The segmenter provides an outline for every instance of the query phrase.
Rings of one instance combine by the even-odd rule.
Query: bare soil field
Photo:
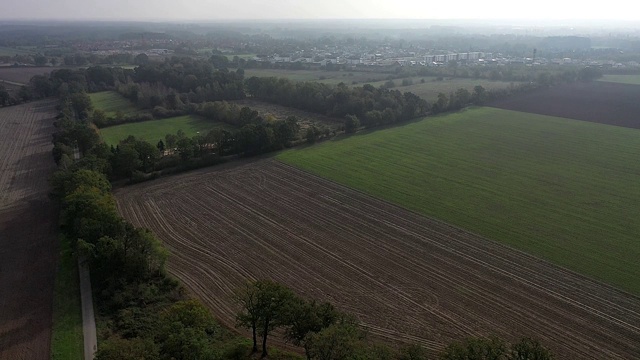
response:
[[[40,75],[49,74],[53,70],[60,68],[54,67],[0,67],[0,84],[5,81],[9,84],[27,84],[31,78],[36,75]]]
[[[596,81],[588,83],[577,83],[562,85],[514,96],[496,101],[487,105],[498,108],[574,119],[632,128],[640,128],[640,100],[640,86],[636,85],[609,82]]]
[[[333,129],[341,126],[345,123],[343,119],[326,116],[297,109],[269,103],[251,99],[243,99],[245,100],[230,101],[240,106],[247,106],[257,111],[264,117],[270,115],[274,116],[277,120],[283,120],[290,116],[296,116],[299,120],[302,135],[310,125],[316,125],[314,126],[323,125]]]
[[[55,167],[51,154],[51,135],[54,130],[55,103],[51,99],[0,109],[0,359],[49,359],[52,321],[52,302],[55,267],[57,214],[48,197],[48,178]]]
[[[432,219],[427,218],[270,159],[237,163],[119,189],[115,193],[121,214],[136,225],[150,228],[162,239],[171,253],[167,267],[227,325],[233,326],[236,309],[231,299],[232,292],[247,279],[267,278],[284,283],[302,295],[334,303],[341,309],[356,315],[373,336],[393,344],[419,342],[434,354],[450,342],[467,336],[496,335],[512,340],[525,336],[539,338],[562,359],[640,359],[640,299],[536,258]]]

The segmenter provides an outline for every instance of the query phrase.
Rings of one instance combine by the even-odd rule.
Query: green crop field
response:
[[[636,85],[640,85],[640,75],[603,75],[603,77],[599,79],[599,81],[610,82],[620,83],[627,84]]]
[[[176,134],[180,129],[189,137],[194,136],[199,132],[203,135],[207,132],[215,128],[230,128],[230,126],[219,122],[215,122],[196,116],[187,115],[172,118],[125,124],[104,128],[100,130],[102,138],[107,145],[115,145],[130,135],[150,142],[155,145],[159,140],[164,139],[166,134]]]
[[[638,130],[491,108],[474,108],[463,112],[433,117],[390,129],[359,134],[354,136],[280,154],[280,160],[412,210],[450,223],[546,259],[581,273],[604,281],[640,296],[640,220],[640,187],[637,182],[640,172],[640,134]]]
[[[135,104],[123,97],[118,93],[114,91],[102,91],[104,92],[91,93],[89,94],[94,108],[104,111],[108,117],[115,115],[117,111],[121,111],[125,115],[135,114],[141,111],[136,108]]]

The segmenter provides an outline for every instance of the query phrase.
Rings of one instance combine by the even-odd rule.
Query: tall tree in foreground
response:
[[[236,300],[242,307],[236,318],[238,326],[252,329],[253,348],[252,353],[257,352],[257,336],[259,333],[262,337],[262,357],[268,356],[267,347],[267,341],[269,333],[274,329],[285,325],[287,321],[287,310],[292,300],[295,296],[289,289],[282,285],[268,280],[261,280],[245,284],[236,294]]]
[[[311,334],[315,334],[337,322],[339,318],[344,316],[337,311],[330,303],[323,303],[319,304],[315,301],[307,301],[300,298],[295,298],[290,304],[288,310],[285,338],[296,346],[302,346],[308,359],[310,359],[309,349],[307,340]]]

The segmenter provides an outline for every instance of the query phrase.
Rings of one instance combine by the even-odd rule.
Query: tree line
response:
[[[54,158],[59,165],[66,167],[73,165],[76,150],[82,157],[80,161],[94,170],[98,170],[111,180],[127,179],[135,182],[154,178],[167,173],[172,173],[220,163],[228,156],[252,156],[289,147],[297,137],[300,127],[297,117],[291,116],[283,120],[265,119],[256,111],[225,102],[218,102],[201,104],[196,111],[203,117],[217,121],[225,121],[239,127],[235,129],[214,129],[206,133],[189,137],[182,131],[167,135],[156,143],[152,143],[130,136],[122,140],[115,146],[108,146],[102,142],[94,125],[101,112],[93,110],[90,98],[85,92],[80,91],[61,98],[60,112],[56,122],[58,129],[54,137]]]
[[[268,280],[249,281],[235,293],[235,300],[241,307],[236,316],[237,325],[250,330],[252,335],[252,354],[258,353],[260,344],[261,359],[268,356],[267,339],[278,328],[286,341],[304,349],[307,360],[369,359],[376,360],[425,360],[429,358],[426,350],[417,344],[409,344],[397,350],[372,340],[359,324],[356,318],[338,310],[332,304],[301,298],[284,285]],[[510,344],[496,337],[471,338],[449,344],[437,357],[442,360],[546,360],[554,358],[552,353],[537,341],[529,338],[524,338],[517,342]]]
[[[239,359],[248,351],[247,343],[219,325],[206,308],[196,301],[190,299],[183,287],[166,273],[165,264],[167,253],[158,239],[149,230],[136,227],[119,216],[108,178],[110,150],[97,137],[87,121],[76,116],[73,108],[82,96],[62,98],[56,122],[57,131],[54,137],[54,153],[58,166],[50,181],[52,186],[51,196],[60,206],[60,234],[70,240],[75,255],[83,254],[89,261],[99,323],[105,325],[100,329],[97,359]],[[81,146],[85,156],[74,161],[65,153],[60,156],[59,148]]]

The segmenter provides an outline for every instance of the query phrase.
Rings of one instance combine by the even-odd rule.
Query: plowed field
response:
[[[51,101],[41,101],[13,107],[0,109],[0,359],[49,359],[51,333],[53,285],[55,269],[55,234],[56,214],[47,196],[48,188],[47,179],[55,167],[51,154],[54,110],[55,103]]]
[[[116,195],[121,213],[134,224],[152,229],[170,249],[169,270],[209,306],[222,321],[233,327],[235,309],[230,298],[232,291],[248,278],[268,278],[284,283],[303,295],[333,302],[341,309],[355,314],[375,337],[394,343],[419,342],[435,353],[451,341],[465,336],[495,334],[511,340],[523,336],[532,336],[540,339],[563,359],[628,359],[640,357],[640,299],[541,260],[437,221],[422,216],[272,160],[260,160],[236,166],[220,167],[120,189]]]
[[[561,85],[509,97],[493,102],[489,106],[505,109],[593,122],[632,128],[640,128],[640,119],[638,115],[640,111],[640,86],[627,84],[596,81],[588,83],[576,83]]]

